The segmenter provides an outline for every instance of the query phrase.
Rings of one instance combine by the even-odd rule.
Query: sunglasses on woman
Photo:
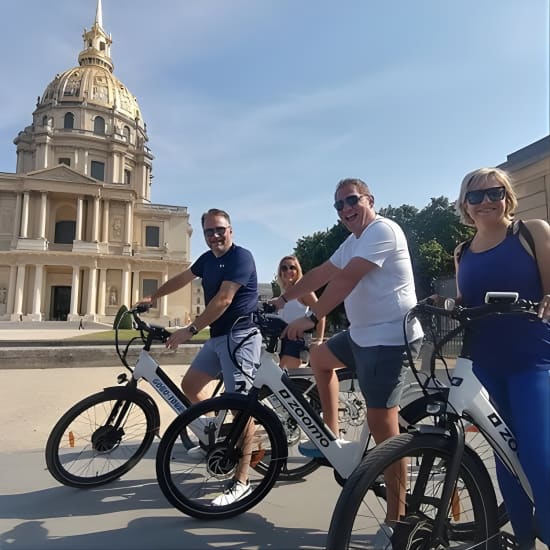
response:
[[[282,265],[281,267],[281,271],[284,272],[288,271],[289,270],[293,271],[297,271],[297,266],[293,265]]]
[[[349,195],[343,199],[335,201],[333,206],[338,212],[342,211],[345,205],[347,205],[351,207],[356,205],[359,201],[361,197],[366,195]]]
[[[495,202],[502,200],[505,197],[506,193],[505,187],[499,186],[485,189],[473,190],[467,192],[465,196],[465,200],[472,205],[480,204],[483,200],[486,194],[490,201]]]

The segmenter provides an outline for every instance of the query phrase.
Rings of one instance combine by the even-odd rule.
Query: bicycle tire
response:
[[[133,468],[149,449],[159,428],[160,421],[158,411],[151,401],[149,396],[140,390],[130,390],[124,387],[112,387],[87,397],[73,406],[61,417],[52,430],[48,438],[45,451],[47,469],[54,478],[64,485],[77,488],[92,488],[108,483],[120,477]],[[115,410],[127,405],[127,409],[118,428],[106,422]]]
[[[408,433],[396,436],[382,443],[369,452],[348,480],[340,495],[333,513],[327,538],[327,550],[337,550],[360,547],[366,549],[374,547],[375,534],[386,518],[386,489],[384,473],[390,467],[399,468],[398,462],[407,457],[407,476],[397,483],[405,484],[405,513],[395,526],[391,540],[386,538],[384,545],[405,550],[417,550],[427,547],[426,540],[432,533],[437,512],[441,506],[438,495],[444,481],[446,461],[452,456],[454,449],[451,439],[441,434]],[[455,543],[462,547],[497,548],[498,533],[496,500],[491,480],[480,458],[466,446],[455,490],[445,524],[446,547],[452,547]]]
[[[496,474],[495,457],[491,445],[480,431],[472,423],[468,423],[465,429],[466,442],[482,460],[493,482],[497,499],[497,507],[498,525],[501,529],[509,520],[504,501],[500,491]],[[400,411],[401,416],[411,425],[419,424],[424,421],[429,421],[432,425],[434,417],[429,415],[426,411],[427,398],[422,397],[412,402],[406,407]]]
[[[157,478],[163,494],[174,507],[186,514],[201,519],[225,519],[242,513],[259,503],[268,493],[276,481],[287,454],[285,433],[277,416],[273,412],[247,396],[227,394],[220,397],[209,399],[193,405],[172,422],[164,434],[157,450],[156,465]],[[231,481],[243,456],[239,442],[244,431],[239,422],[247,422],[251,418],[255,427],[251,456],[254,461],[254,452],[263,453],[262,460],[266,467],[265,471],[258,471],[251,462],[247,470],[251,490],[247,495],[229,504],[217,506],[212,505],[213,499],[224,492],[227,482]],[[192,457],[179,442],[180,433],[186,430],[196,433],[199,427],[203,434],[209,431],[208,444],[201,447],[205,450]]]

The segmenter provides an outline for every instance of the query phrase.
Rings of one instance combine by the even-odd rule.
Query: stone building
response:
[[[112,39],[103,29],[101,0],[97,1],[94,25],[83,33],[84,44],[75,67],[55,76],[37,101],[31,122],[14,140],[17,151],[16,173],[0,173],[0,320],[96,320],[110,322],[122,303],[127,305],[152,292],[170,277],[189,266],[191,228],[186,207],[150,203],[153,155],[149,148],[146,127],[136,98],[114,75],[110,52]],[[191,291],[188,287],[161,299],[152,312],[165,322],[175,318],[188,318],[191,312]]]
[[[507,155],[507,161],[499,166],[509,172],[513,179],[515,189],[518,196],[518,207],[515,212],[520,219],[532,219],[537,218],[544,219],[550,222],[550,135]]]

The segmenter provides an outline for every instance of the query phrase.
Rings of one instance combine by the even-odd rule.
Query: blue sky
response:
[[[236,242],[250,249],[256,258],[260,282],[270,282],[280,257],[291,252],[298,238],[331,227],[337,219],[331,203],[334,186],[342,177],[359,177],[370,183],[378,207],[408,203],[422,208],[435,196],[445,195],[454,200],[463,175],[476,167],[500,164],[511,153],[549,134],[549,0],[155,0],[103,0],[103,26],[113,37],[112,55],[116,75],[138,98],[154,155],[152,200],[157,203],[188,206],[194,230],[191,255],[194,260],[204,249],[199,215],[211,206],[226,209],[232,216]],[[0,171],[15,172],[14,136],[30,122],[36,99],[56,74],[76,65],[82,45],[81,31],[93,23],[96,0],[2,2],[0,113]]]

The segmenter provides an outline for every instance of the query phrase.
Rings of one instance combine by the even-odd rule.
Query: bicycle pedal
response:
[[[516,540],[515,536],[509,533],[504,531],[500,531],[499,534],[498,543],[499,549],[504,550],[514,550],[519,547]]]

